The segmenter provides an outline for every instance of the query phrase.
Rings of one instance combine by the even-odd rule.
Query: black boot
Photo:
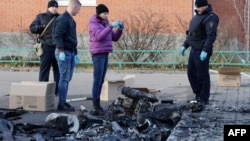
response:
[[[100,99],[95,99],[97,100],[93,100],[93,112],[96,114],[100,114],[104,113],[104,111],[100,105]]]

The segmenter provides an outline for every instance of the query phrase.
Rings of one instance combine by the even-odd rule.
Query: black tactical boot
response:
[[[58,104],[57,110],[60,111],[75,111],[75,108],[68,104],[68,103],[64,103],[62,104]]]
[[[100,99],[95,99],[97,100],[93,100],[93,114],[98,115],[105,113],[104,112],[104,111],[100,105]]]

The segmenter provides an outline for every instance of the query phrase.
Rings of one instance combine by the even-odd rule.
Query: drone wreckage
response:
[[[17,117],[26,112],[25,110],[21,109],[10,110],[1,112],[0,125],[0,139],[8,141],[25,141],[29,140],[34,141],[92,141],[100,140],[105,141],[146,141],[150,140],[159,141],[165,141],[168,137],[175,126],[181,118],[183,110],[189,110],[191,105],[173,106],[173,100],[160,100],[156,95],[138,90],[138,89],[122,86],[119,89],[124,97],[119,97],[110,104],[109,103],[107,111],[103,114],[94,113],[85,109],[83,105],[80,108],[80,112],[78,116],[72,114],[56,113],[51,113],[46,117],[45,124],[40,125],[27,123],[14,123],[8,120],[14,120],[13,117]],[[198,113],[201,109],[199,104],[192,103],[191,110]]]

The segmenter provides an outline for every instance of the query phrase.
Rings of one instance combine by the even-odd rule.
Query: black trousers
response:
[[[58,84],[60,75],[59,74],[59,70],[56,58],[55,57],[55,47],[53,46],[49,46],[42,44],[43,53],[40,57],[40,66],[39,77],[39,81],[49,81],[49,76],[51,67],[53,67],[53,74],[54,80],[56,83],[56,87],[55,94],[59,93],[58,92]]]
[[[189,81],[194,94],[197,96],[198,96],[204,101],[208,101],[210,96],[210,82],[209,65],[210,55],[208,55],[207,59],[203,61],[200,60],[200,58],[201,50],[199,50],[191,49],[188,62],[188,70],[187,72]]]

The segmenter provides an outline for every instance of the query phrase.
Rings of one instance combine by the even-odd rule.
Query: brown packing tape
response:
[[[220,67],[218,71],[220,75],[221,74],[240,74],[241,70],[241,68],[239,67]]]

